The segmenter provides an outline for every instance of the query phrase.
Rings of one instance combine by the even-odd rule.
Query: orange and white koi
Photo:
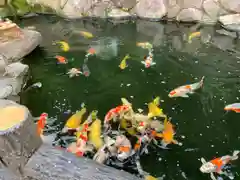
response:
[[[108,112],[105,116],[104,120],[104,124],[108,124],[111,120],[116,121],[116,119],[118,116],[122,116],[124,113],[128,112],[131,108],[131,106],[127,105],[120,105],[122,106],[118,106],[108,111]]]
[[[232,179],[227,172],[223,172],[224,167],[232,161],[238,159],[238,155],[240,151],[236,150],[235,149],[232,156],[230,155],[226,155],[219,158],[216,158],[208,162],[203,158],[201,158],[202,166],[200,167],[200,171],[203,173],[210,173],[212,179],[216,179],[213,173],[222,174],[223,174],[231,178]]]
[[[188,94],[193,94],[194,92],[195,91],[203,86],[204,76],[203,76],[201,80],[199,82],[187,85],[185,85],[178,87],[170,92],[168,95],[170,98],[175,97],[185,97],[185,98],[189,97]]]
[[[237,113],[240,113],[240,103],[232,103],[234,104],[230,104],[224,107],[224,110],[227,111],[233,111]]]
[[[40,136],[41,135],[43,134],[43,130],[46,124],[47,118],[48,118],[48,114],[46,113],[42,113],[39,118],[38,122],[37,123],[37,132]]]

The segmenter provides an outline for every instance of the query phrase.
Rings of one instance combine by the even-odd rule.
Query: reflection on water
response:
[[[213,27],[205,27],[193,25],[164,24],[137,20],[136,23],[114,24],[103,21],[92,20],[88,21],[72,21],[60,20],[55,17],[40,16],[32,19],[27,19],[20,23],[25,26],[36,26],[36,29],[42,33],[43,42],[40,48],[26,58],[25,62],[31,64],[32,82],[42,82],[42,89],[35,89],[22,94],[22,103],[27,105],[31,109],[34,116],[38,116],[43,112],[48,112],[53,120],[51,126],[56,128],[52,131],[60,130],[69,116],[69,112],[74,112],[80,109],[81,103],[85,103],[90,111],[97,108],[102,119],[107,111],[120,103],[120,98],[125,97],[133,103],[134,109],[141,108],[146,109],[145,103],[151,101],[153,97],[159,95],[163,101],[162,106],[164,110],[176,125],[178,138],[183,143],[183,147],[171,146],[171,150],[151,149],[149,154],[142,158],[144,170],[156,176],[166,175],[168,179],[180,180],[185,178],[197,180],[207,179],[209,177],[200,173],[199,168],[202,163],[198,160],[202,157],[209,160],[214,157],[232,153],[236,149],[240,149],[239,114],[233,113],[225,113],[223,109],[224,105],[239,102],[240,92],[240,50],[239,42],[234,33],[230,36],[225,36],[226,32]],[[206,77],[203,89],[186,99],[181,98],[171,99],[167,96],[169,91],[183,84],[197,82],[202,76]],[[82,76],[70,79],[65,73],[73,67],[81,67],[87,50],[93,45],[97,50],[98,54],[89,58],[88,66],[92,74],[88,77]],[[136,42],[143,42],[148,41],[154,45],[154,60],[157,65],[146,70],[141,62],[148,52],[136,46]],[[52,41],[63,40],[70,44],[70,52],[63,52],[57,47],[52,45]],[[131,57],[128,62],[128,67],[123,72],[118,68],[119,63],[128,52]],[[66,65],[56,65],[55,55],[60,55],[73,60]],[[82,30],[94,33],[93,39],[85,39],[76,32]],[[196,31],[201,31],[201,36],[192,39],[192,43],[188,43],[188,35]],[[233,172],[237,172],[240,167],[240,162],[234,162]]]
[[[100,59],[105,60],[109,60],[116,57],[118,53],[118,40],[116,38],[106,37],[102,37],[104,38],[100,38],[96,41],[92,43],[94,44],[90,46],[92,47],[96,50],[96,54]]]

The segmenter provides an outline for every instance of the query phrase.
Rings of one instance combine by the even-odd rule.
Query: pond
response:
[[[190,24],[181,25],[172,23],[149,22],[142,20],[135,20],[120,24],[103,20],[83,20],[69,21],[52,16],[40,16],[22,20],[19,26],[34,26],[43,35],[43,43],[31,54],[25,58],[25,63],[30,65],[31,78],[28,84],[39,82],[43,85],[41,89],[32,89],[22,93],[20,102],[29,108],[34,116],[38,116],[43,112],[47,112],[54,121],[53,125],[55,133],[60,131],[69,116],[66,112],[73,113],[81,108],[83,102],[89,111],[98,109],[100,119],[103,119],[108,110],[121,104],[121,97],[127,98],[133,105],[134,109],[141,108],[147,111],[146,103],[152,101],[154,97],[161,96],[161,106],[166,114],[172,118],[172,122],[176,127],[176,139],[183,143],[183,146],[171,145],[169,150],[161,149],[151,149],[149,155],[144,155],[141,159],[144,170],[155,176],[159,177],[165,174],[167,180],[195,179],[193,180],[210,179],[208,175],[201,174],[198,168],[202,165],[199,158],[203,157],[208,160],[231,153],[235,150],[240,149],[239,114],[232,112],[226,113],[223,109],[225,105],[238,102],[240,95],[240,67],[239,42],[233,37],[220,34],[221,30],[214,27],[206,27]],[[87,49],[95,43],[106,50],[102,55],[89,57],[88,66],[91,72],[89,77],[82,76],[70,78],[65,74],[69,69],[74,67],[78,68],[82,66]],[[168,93],[178,86],[199,81],[205,75],[204,87],[188,98],[169,98]],[[148,51],[136,46],[136,42],[145,42],[146,40],[154,45],[154,59],[156,65],[146,69],[141,62]],[[64,52],[57,46],[52,45],[52,41],[62,40],[68,42],[70,46],[70,51]],[[118,66],[121,61],[127,53],[132,57],[127,61],[128,67],[122,71]],[[79,35],[76,30],[85,30],[93,33],[94,39],[86,39]],[[69,64],[56,64],[55,55],[63,56],[69,59]],[[234,161],[231,171],[238,177],[240,165],[239,161]],[[201,31],[201,36],[192,39],[191,43],[187,42],[188,35],[195,31]],[[106,42],[111,42],[111,46],[106,46]]]

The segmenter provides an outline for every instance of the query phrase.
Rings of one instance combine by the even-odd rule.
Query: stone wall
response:
[[[240,12],[240,0],[26,0],[30,5],[39,4],[50,7],[54,10],[60,15],[69,18],[79,18],[85,16],[108,18],[124,18],[128,17],[135,16],[142,18],[147,18],[151,20],[159,20],[164,19],[181,21],[186,22],[191,22],[195,21],[200,22],[206,24],[214,24],[218,21],[222,19],[232,19],[232,17],[225,17],[225,15],[230,15],[234,14],[236,19],[236,14]],[[238,15],[238,21],[240,16]]]

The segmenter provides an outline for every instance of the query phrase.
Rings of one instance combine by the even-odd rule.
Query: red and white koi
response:
[[[232,179],[229,175],[228,173],[223,171],[224,167],[232,161],[238,159],[238,155],[240,151],[234,150],[232,157],[231,155],[227,155],[217,158],[214,159],[208,162],[203,158],[201,158],[201,162],[204,164],[200,167],[200,171],[203,173],[209,173],[211,174],[211,178],[214,180],[216,179],[213,173],[222,174],[226,175],[227,176]]]
[[[224,110],[227,111],[233,111],[237,113],[240,113],[240,103],[232,103],[234,104],[230,104],[224,107]]]
[[[175,97],[185,97],[185,98],[189,97],[188,94],[193,94],[194,92],[195,91],[203,86],[204,76],[203,76],[200,81],[192,84],[186,85],[185,85],[178,87],[170,92],[168,95],[170,98]]]
[[[109,110],[107,114],[105,116],[104,120],[104,124],[108,124],[111,120],[116,121],[116,119],[119,115],[121,117],[124,113],[128,112],[131,108],[131,106],[127,105],[121,105]]]

